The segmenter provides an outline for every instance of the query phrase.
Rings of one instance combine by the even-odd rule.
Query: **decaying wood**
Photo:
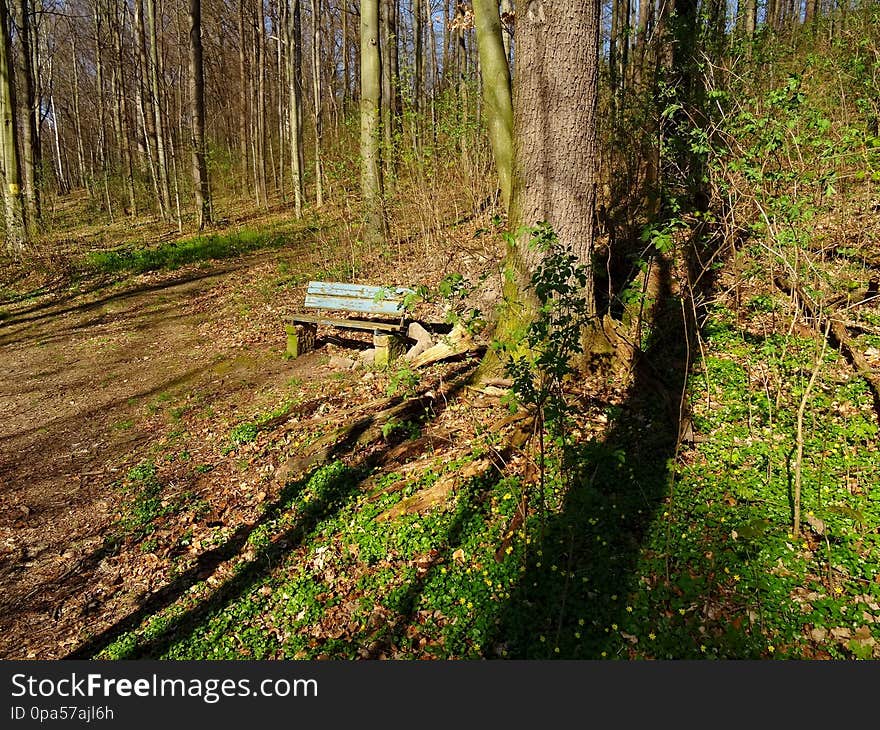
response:
[[[470,335],[464,327],[458,324],[453,327],[451,332],[435,345],[425,350],[410,360],[410,364],[414,367],[420,367],[464,354],[477,348]]]
[[[355,447],[364,447],[383,439],[383,427],[393,419],[404,419],[411,416],[423,413],[432,406],[433,400],[430,396],[424,395],[419,397],[410,399],[363,417],[346,426],[334,429],[309,446],[305,452],[289,459],[275,472],[275,481],[286,481],[299,474],[328,462],[334,455]]]

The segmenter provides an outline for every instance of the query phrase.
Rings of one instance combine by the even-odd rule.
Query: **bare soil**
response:
[[[300,240],[283,248],[228,261],[121,278],[97,277],[72,282],[60,276],[45,286],[16,285],[33,293],[0,309],[0,657],[50,659],[78,656],[93,642],[186,590],[193,580],[222,575],[228,557],[215,547],[258,521],[260,509],[284,487],[283,466],[307,434],[297,433],[299,417],[344,418],[352,403],[369,403],[386,396],[387,379],[344,364],[368,345],[369,335],[320,333],[319,349],[290,362],[284,356],[288,316],[300,309],[307,279],[320,278],[332,255],[326,244]],[[479,272],[491,272],[500,251],[475,238],[473,224],[451,233],[446,245],[429,247],[413,240],[390,257],[377,254],[363,261],[358,278],[375,283],[434,285],[449,271],[461,271],[477,280]],[[161,483],[161,517],[140,534],[129,525],[138,495],[132,493],[131,469],[148,463]],[[234,428],[278,411],[283,429],[240,445],[230,440]],[[486,307],[496,298],[500,279],[485,276],[474,306]]]
[[[75,647],[85,628],[112,623],[115,615],[151,585],[151,578],[139,585],[133,563],[150,561],[150,554],[130,555],[108,547],[108,539],[125,506],[120,486],[131,466],[176,451],[197,459],[199,445],[210,444],[210,432],[251,416],[264,393],[269,403],[292,377],[306,381],[314,371],[314,357],[291,362],[284,360],[284,314],[297,306],[291,289],[265,292],[281,254],[272,252],[237,262],[170,273],[139,276],[121,283],[94,283],[12,306],[0,329],[0,608],[0,657],[58,659]],[[210,492],[210,473],[200,487]]]

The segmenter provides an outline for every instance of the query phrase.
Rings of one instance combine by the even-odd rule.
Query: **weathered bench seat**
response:
[[[416,292],[405,287],[382,287],[334,282],[323,282],[311,281],[308,286],[303,307],[322,311],[316,314],[299,313],[292,316],[292,325],[288,326],[287,354],[294,358],[313,348],[318,325],[372,331],[376,350],[376,363],[381,364],[388,363],[403,347],[406,321],[405,299]],[[357,318],[329,316],[326,312],[343,312],[362,316]]]

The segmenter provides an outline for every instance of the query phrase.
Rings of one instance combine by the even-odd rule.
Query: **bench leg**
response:
[[[374,332],[373,341],[374,339],[375,355],[374,364],[378,367],[385,367],[405,352],[406,345],[403,339],[399,335]]]
[[[317,325],[313,324],[302,324],[298,325],[287,325],[286,329],[287,335],[286,357],[293,359],[314,349],[315,345],[317,330]]]

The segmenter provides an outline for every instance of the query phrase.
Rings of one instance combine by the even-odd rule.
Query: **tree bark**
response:
[[[393,160],[393,96],[391,55],[391,48],[393,40],[391,16],[393,12],[392,5],[392,0],[380,0],[380,10],[381,30],[380,37],[381,71],[381,100],[380,105],[382,140],[382,158],[386,180],[391,176]]]
[[[193,178],[198,226],[199,231],[212,220],[211,205],[205,145],[205,112],[203,55],[201,25],[201,0],[189,0],[190,38],[190,89],[192,124],[192,150]]]
[[[295,215],[297,219],[302,217],[304,198],[303,174],[304,164],[302,125],[302,86],[301,53],[301,23],[300,0],[289,0],[286,33],[288,54],[287,58],[289,107],[289,143],[291,159],[291,175],[294,192]]]
[[[315,204],[319,209],[323,204],[323,182],[322,159],[321,151],[323,130],[322,125],[322,96],[321,69],[320,0],[312,0],[311,6],[312,14],[312,77],[313,84],[315,145],[314,154],[315,176]]]
[[[20,257],[26,252],[27,242],[26,220],[21,197],[22,178],[18,147],[17,115],[12,45],[9,30],[9,11],[6,0],[0,0],[0,123],[2,123],[2,136],[0,142],[0,182],[2,186],[5,207],[6,239],[7,250],[15,257]]]
[[[382,71],[379,38],[379,0],[362,0],[361,5],[361,59],[360,140],[361,162],[361,192],[364,206],[365,242],[371,245],[380,244],[385,240],[385,230],[380,145],[380,109],[382,89]]]
[[[598,158],[597,129],[599,5],[597,1],[573,3],[562,0],[534,0],[517,19],[515,42],[518,56],[514,95],[514,127],[516,131],[516,162],[511,208],[512,224],[531,226],[540,221],[549,222],[563,246],[570,247],[584,265],[590,264],[593,249],[596,172]],[[524,249],[521,254],[531,271],[541,256]]]
[[[516,341],[537,313],[537,301],[530,287],[531,277],[543,260],[543,252],[530,246],[530,234],[520,232],[544,221],[553,229],[561,246],[571,251],[585,268],[591,267],[595,234],[594,222],[598,158],[597,125],[600,7],[598,0],[577,3],[564,0],[534,0],[518,11],[515,29],[516,66],[514,92],[515,165],[509,220],[513,236],[508,248],[504,301],[495,335],[500,342]],[[580,293],[587,302],[586,318],[595,314],[592,271]],[[499,370],[498,355],[490,351],[481,369],[483,376]]]
[[[486,123],[498,175],[501,198],[505,211],[509,209],[513,171],[513,108],[510,72],[503,40],[501,22],[497,0],[473,0],[483,94],[486,107]]]
[[[19,58],[18,64],[22,74],[22,89],[24,97],[21,101],[22,107],[20,119],[21,143],[21,162],[24,186],[24,200],[27,210],[27,220],[30,225],[37,225],[41,217],[40,191],[41,149],[39,129],[39,113],[33,59],[32,35],[33,31],[31,19],[33,15],[29,0],[14,0],[15,21],[19,32],[18,54]]]
[[[146,18],[148,45],[148,72],[150,87],[151,104],[153,115],[156,154],[157,176],[162,209],[167,216],[171,203],[171,199],[165,137],[163,127],[160,90],[158,45],[155,0],[146,0]]]
[[[242,175],[242,184],[244,187],[248,174],[249,149],[248,140],[248,103],[249,99],[248,86],[246,43],[244,16],[244,0],[239,0],[238,6],[239,58],[239,89],[238,130],[239,154]]]

